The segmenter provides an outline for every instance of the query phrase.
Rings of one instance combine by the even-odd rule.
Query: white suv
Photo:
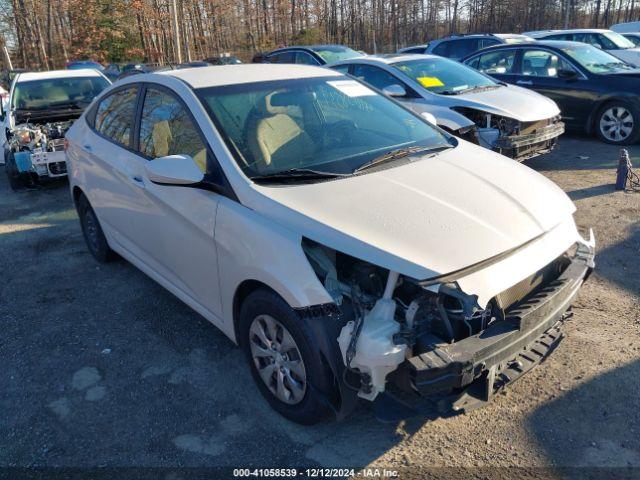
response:
[[[523,34],[538,40],[554,40],[573,41],[590,44],[605,51],[629,64],[637,67],[640,66],[640,49],[631,41],[620,34],[610,30],[600,29],[575,29],[573,30],[551,30],[527,32]]]
[[[295,422],[314,423],[333,410],[340,418],[354,406],[358,397],[370,401],[386,400],[385,412],[436,394],[457,412],[480,405],[496,391],[543,359],[563,337],[558,330],[572,301],[593,266],[594,241],[581,238],[573,219],[574,205],[558,187],[543,176],[500,155],[451,136],[389,98],[340,73],[316,67],[262,64],[197,68],[134,76],[118,83],[100,97],[67,134],[70,188],[89,250],[101,262],[118,253],[184,301],[243,347],[258,388],[275,409]]]

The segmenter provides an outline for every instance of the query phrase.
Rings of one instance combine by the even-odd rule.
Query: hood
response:
[[[553,117],[560,114],[560,110],[554,101],[531,90],[511,85],[502,85],[498,88],[488,89],[475,92],[464,93],[449,97],[452,106],[468,107],[526,122],[537,121]]]
[[[612,50],[607,52],[637,67],[640,66],[640,48],[630,48],[628,49]]]
[[[266,217],[304,236],[337,250],[417,279],[422,279],[460,269],[517,247],[551,229],[571,217],[575,207],[562,190],[549,180],[531,169],[498,154],[461,140],[458,146],[433,156],[414,157],[410,163],[364,174],[315,184],[291,186],[254,186],[257,195],[251,195],[245,203]]]

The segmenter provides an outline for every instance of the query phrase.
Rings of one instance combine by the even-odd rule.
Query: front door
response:
[[[569,127],[578,128],[584,128],[584,123],[589,116],[594,102],[598,93],[590,88],[590,82],[569,62],[555,53],[547,50],[525,49],[522,54],[521,70],[514,84],[531,89],[554,100],[560,109],[562,117]],[[573,71],[577,73],[577,77],[569,79],[561,78],[558,73],[560,70]]]
[[[137,137],[134,143],[137,154],[132,155],[130,169],[136,180],[140,201],[136,209],[130,212],[130,228],[138,251],[143,252],[151,267],[178,292],[220,318],[221,312],[217,267],[217,254],[214,241],[214,231],[219,195],[199,188],[153,184],[146,174],[146,165],[160,157],[179,154],[191,156],[205,174],[214,160],[196,123],[186,107],[174,93],[162,87],[149,85],[145,88],[141,117]]]

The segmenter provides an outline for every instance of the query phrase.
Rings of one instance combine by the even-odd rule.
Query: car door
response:
[[[110,243],[115,243],[122,249],[131,251],[133,245],[129,227],[129,213],[138,203],[139,192],[134,183],[134,177],[129,165],[132,156],[133,124],[140,87],[134,83],[114,90],[98,101],[96,105],[87,115],[87,131],[82,137],[80,147],[84,165],[83,171],[84,177],[83,184],[93,186],[86,193],[95,212]]]
[[[129,210],[129,230],[137,252],[144,255],[147,263],[179,296],[186,297],[190,304],[194,303],[219,317],[221,310],[217,269],[218,262],[214,239],[214,230],[219,194],[199,188],[155,184],[149,180],[146,171],[147,164],[158,158],[170,155],[189,155],[208,178],[213,179],[218,178],[221,171],[197,123],[188,108],[175,92],[159,85],[146,84],[141,94],[141,104],[136,125],[134,143],[135,154],[130,155],[130,168],[138,194],[136,206]]]
[[[520,70],[516,84],[533,90],[554,100],[560,108],[563,120],[570,126],[577,127],[583,127],[586,119],[590,113],[594,102],[598,96],[597,92],[592,88],[587,78],[570,62],[564,57],[553,51],[533,48],[522,49],[522,55],[520,65]],[[573,79],[561,78],[557,72],[562,70],[573,71],[576,75]]]

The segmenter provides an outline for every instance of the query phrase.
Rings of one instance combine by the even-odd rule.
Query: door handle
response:
[[[84,146],[83,144],[83,149],[88,152],[92,152],[93,149],[92,149],[91,145],[89,145],[85,144]]]
[[[142,177],[138,175],[134,175],[130,177],[133,183],[137,186],[141,188],[143,188],[146,186]]]
[[[530,80],[518,80],[516,83],[519,85],[533,85],[533,82]]]

